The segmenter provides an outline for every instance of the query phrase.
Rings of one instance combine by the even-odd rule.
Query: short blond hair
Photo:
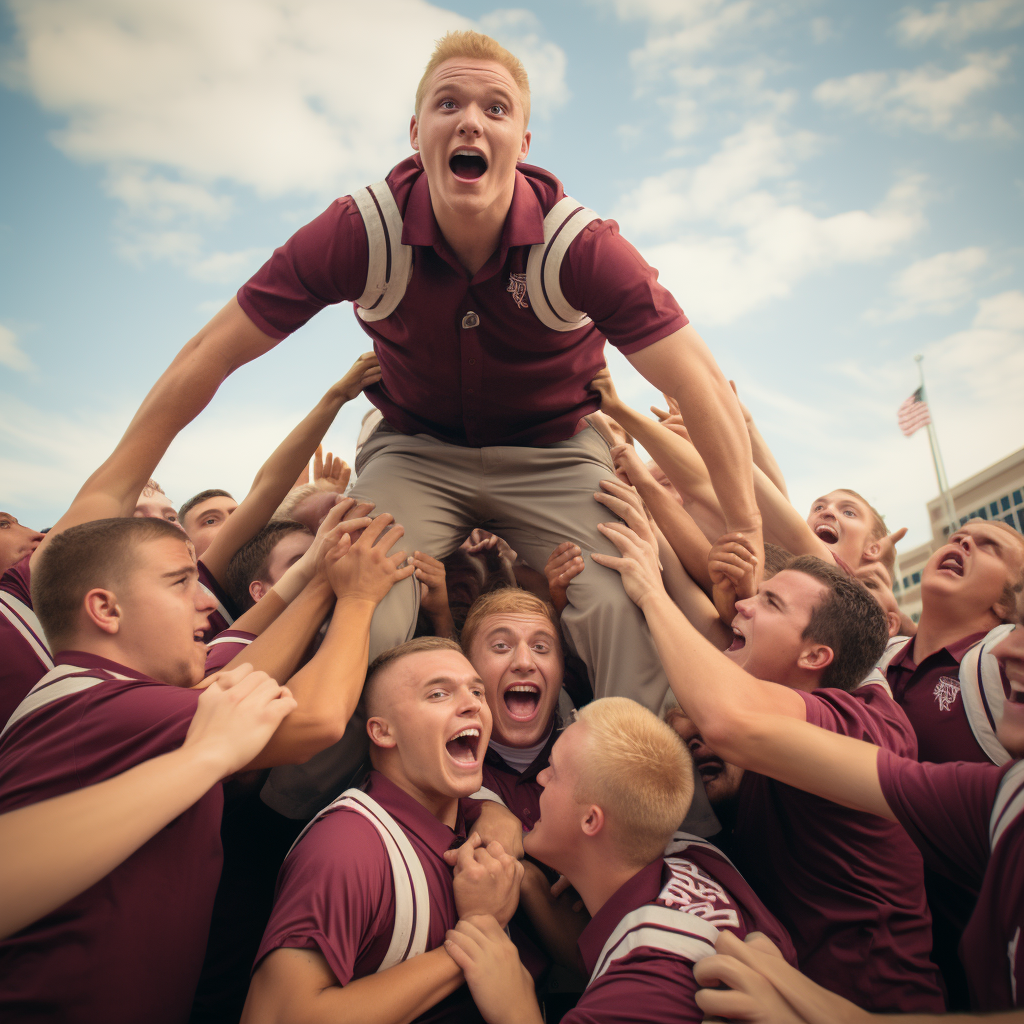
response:
[[[524,127],[529,123],[530,109],[530,87],[527,73],[520,60],[489,36],[473,31],[451,31],[438,41],[418,85],[415,98],[415,111],[417,118],[426,95],[429,79],[441,64],[450,59],[463,58],[492,61],[503,66],[509,73],[520,92],[524,115]]]
[[[468,657],[474,640],[485,619],[491,615],[506,614],[534,615],[546,618],[551,625],[556,639],[560,644],[561,636],[558,618],[553,606],[526,590],[516,587],[504,587],[482,595],[474,601],[467,615],[460,637],[463,649]]]
[[[593,701],[578,712],[576,720],[586,726],[589,748],[575,787],[575,799],[580,803],[595,803],[603,809],[617,848],[627,862],[643,867],[660,856],[689,809],[694,789],[692,762],[688,749],[673,728],[637,702],[623,697],[608,697]]]

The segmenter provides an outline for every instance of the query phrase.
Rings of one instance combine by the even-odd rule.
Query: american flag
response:
[[[923,385],[903,402],[898,410],[898,425],[905,436],[910,436],[922,427],[931,423],[927,404],[924,398],[924,390]]]

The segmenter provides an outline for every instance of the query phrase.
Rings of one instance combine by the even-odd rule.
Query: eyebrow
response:
[[[777,592],[767,587],[763,587],[760,592],[763,595],[771,599],[776,603],[784,610],[788,610],[788,605]]]
[[[197,568],[193,563],[188,566],[176,569],[172,571],[166,572],[161,575],[161,579],[168,579],[175,578],[187,575],[191,575],[198,576],[198,572]]]
[[[488,632],[485,636],[489,639],[502,635],[514,635],[514,631],[510,627],[504,626],[499,626]],[[531,638],[539,636],[544,636],[550,639],[554,639],[554,632],[544,627],[538,627],[528,634]]]

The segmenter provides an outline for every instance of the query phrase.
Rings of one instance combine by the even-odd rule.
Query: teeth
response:
[[[527,692],[532,693],[540,691],[538,686],[531,684],[517,684],[508,688],[507,692]]]
[[[456,156],[479,157],[482,159],[482,154],[474,150],[465,149],[461,149],[456,151],[453,155]]]
[[[474,728],[468,728],[452,737],[451,737],[450,741],[464,737],[479,737],[480,733],[478,729]]]

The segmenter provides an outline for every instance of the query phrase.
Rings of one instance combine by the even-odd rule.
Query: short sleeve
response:
[[[576,1006],[562,1018],[563,1024],[663,1024],[667,1021],[701,1024],[705,1017],[694,1002],[697,986],[690,962],[674,955],[641,947],[614,962],[603,975],[587,987]]]
[[[812,692],[798,691],[807,706],[807,722],[829,731],[863,740],[892,751],[902,757],[917,758],[917,742],[911,723],[903,711],[881,686],[869,684],[852,693],[833,688],[821,688]]]
[[[257,327],[271,337],[281,340],[302,326],[325,306],[359,298],[365,288],[368,263],[368,247],[365,228],[357,207],[350,196],[335,201],[325,212],[293,234],[237,293],[238,304]]]
[[[574,307],[586,313],[613,345],[625,354],[630,354],[666,337],[685,326],[688,320],[670,292],[659,283],[657,271],[647,263],[636,249],[619,234],[618,225],[613,219],[593,223],[583,230],[572,243],[562,264],[560,281],[566,300]]]
[[[256,637],[255,635],[241,630],[227,630],[217,635],[209,645],[205,664],[204,675],[208,676],[222,669],[238,655],[244,652]]]
[[[377,937],[380,927],[394,921],[393,887],[383,845],[373,826],[356,813],[339,808],[314,825],[285,861],[280,872],[273,909],[254,966],[276,948],[319,948],[339,983],[345,985],[356,975],[357,963]]]
[[[989,859],[988,820],[999,782],[1005,769],[993,765],[970,762],[924,763],[896,756],[887,750],[879,750],[877,763],[879,777],[884,797],[898,820],[921,851],[927,866],[944,875],[975,889],[979,888]]]
[[[32,605],[30,587],[30,570],[29,566],[31,555],[26,555],[21,561],[10,567],[0,577],[0,589],[10,594],[31,609]]]

